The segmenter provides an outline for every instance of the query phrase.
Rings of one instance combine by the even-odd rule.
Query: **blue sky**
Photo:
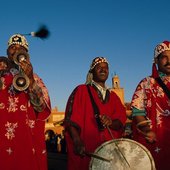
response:
[[[26,1],[22,0],[8,1],[1,1],[0,12],[0,55],[6,56],[7,42],[10,36],[16,33],[29,33],[38,29],[40,25],[45,24],[50,31],[50,37],[46,41],[28,36],[29,50],[30,57],[35,71],[43,80],[49,91],[52,107],[58,107],[58,111],[64,111],[67,100],[71,92],[76,86],[85,82],[86,75],[92,60],[97,56],[103,56],[108,59],[110,66],[110,74],[107,83],[108,86],[112,86],[111,79],[115,72],[120,77],[120,84],[125,90],[125,101],[129,102],[136,87],[139,81],[146,76],[151,74],[151,69],[154,49],[157,44],[165,40],[170,40],[170,0],[164,0],[114,0],[50,0],[46,1],[42,0],[32,0]]]

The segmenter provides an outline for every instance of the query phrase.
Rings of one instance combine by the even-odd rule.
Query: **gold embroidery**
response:
[[[28,119],[27,121],[26,119],[26,123],[30,128],[34,128],[35,126],[35,121],[33,120]]]
[[[21,111],[27,111],[27,107],[23,105],[21,105],[20,108]]]
[[[14,132],[15,134],[15,130],[18,126],[18,123],[13,123],[7,122],[5,125],[5,127],[8,127],[6,128],[7,132],[5,135],[7,138],[7,139],[12,140],[15,136]]]
[[[0,103],[0,109],[4,109],[5,108],[5,104],[4,103]]]
[[[9,97],[8,99],[9,105],[8,112],[15,112],[17,109],[18,111],[17,104],[19,101],[18,102],[18,97],[14,97],[13,99],[13,97]]]
[[[13,151],[11,150],[13,149],[9,148],[5,151],[7,151],[9,155],[11,155]]]

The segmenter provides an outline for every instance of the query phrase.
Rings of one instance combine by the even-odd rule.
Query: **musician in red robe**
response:
[[[111,91],[106,87],[105,82],[107,79],[109,74],[109,70],[108,61],[103,57],[96,57],[92,62],[89,72],[86,84],[78,85],[73,91],[68,100],[66,108],[65,117],[66,141],[67,145],[68,159],[68,170],[89,170],[90,157],[85,154],[89,152],[94,153],[96,148],[101,145],[101,144],[114,138],[115,139],[121,137],[126,118],[126,112],[125,108],[122,104],[119,97],[112,91]]]
[[[46,118],[48,117],[51,111],[50,101],[47,89],[41,79],[34,72],[28,56],[28,45],[27,41],[24,36],[19,34],[15,34],[9,39],[8,43],[8,47],[7,51],[8,57],[0,57],[0,124],[0,169],[5,170],[47,170],[47,157],[44,131]],[[22,55],[20,57],[20,51]]]
[[[169,156],[170,158],[170,149],[169,145],[170,135],[170,41],[164,41],[156,46],[154,54],[153,72],[152,75],[147,77],[140,81],[135,91],[132,99],[133,129],[133,133],[134,139],[146,146],[150,151],[154,159],[157,170],[166,170],[170,169]]]

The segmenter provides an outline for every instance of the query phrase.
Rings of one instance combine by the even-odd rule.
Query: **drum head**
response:
[[[120,138],[122,139],[116,139],[108,141],[104,143],[95,150],[95,154],[106,158],[112,160],[109,162],[95,158],[92,157],[90,162],[89,169],[92,170],[155,170],[155,166],[154,161],[148,149],[136,141],[124,138]]]

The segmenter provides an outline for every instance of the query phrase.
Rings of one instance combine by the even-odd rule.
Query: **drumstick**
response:
[[[130,169],[130,164],[128,162],[126,158],[120,149],[116,142],[115,143],[115,144],[119,152],[129,167]],[[114,140],[113,135],[109,127],[107,125],[107,128],[112,138],[112,140],[113,138]]]
[[[106,158],[102,156],[97,155],[97,154],[86,152],[85,153],[86,155],[92,157],[105,161],[110,162],[112,160],[107,158]]]

